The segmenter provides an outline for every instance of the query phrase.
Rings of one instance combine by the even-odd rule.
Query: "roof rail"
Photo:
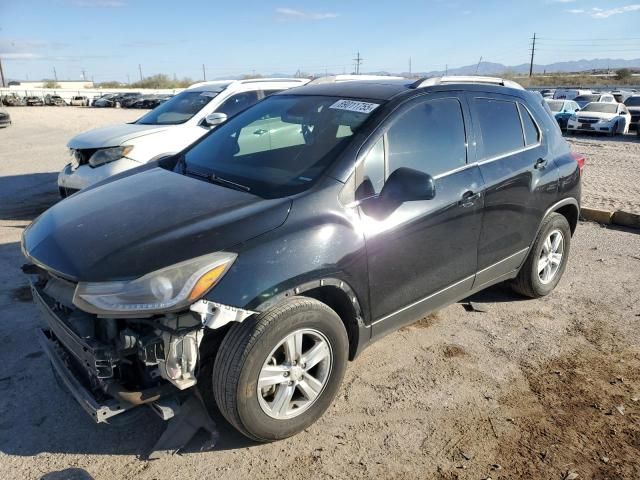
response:
[[[291,82],[304,83],[308,83],[309,80],[306,78],[254,78],[252,79],[246,79],[238,80],[239,83],[254,83],[267,82],[271,83],[278,82]]]
[[[425,78],[417,80],[410,88],[422,88],[432,86],[445,84],[468,83],[488,84],[497,85],[523,90],[525,89],[517,82],[497,77],[479,76],[443,76],[439,77]]]
[[[336,83],[352,81],[361,81],[384,80],[401,80],[406,78],[404,77],[396,76],[374,75],[365,75],[343,74],[338,75],[334,75],[319,77],[312,80],[308,84],[332,83]]]

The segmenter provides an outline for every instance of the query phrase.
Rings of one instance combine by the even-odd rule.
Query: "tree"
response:
[[[623,69],[618,69],[616,72],[616,78],[619,80],[628,80],[632,75],[632,73],[630,69],[626,68],[621,68]]]
[[[55,89],[56,88],[61,88],[59,84],[56,81],[52,80],[46,80],[43,84],[43,88]]]
[[[102,82],[97,86],[100,88],[118,88],[122,87],[122,83],[117,81],[104,81],[106,82]]]

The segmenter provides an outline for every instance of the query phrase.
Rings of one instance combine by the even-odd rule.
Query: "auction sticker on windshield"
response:
[[[378,104],[359,101],[350,100],[346,99],[340,99],[330,106],[331,109],[336,109],[362,113],[369,114],[379,106]]]

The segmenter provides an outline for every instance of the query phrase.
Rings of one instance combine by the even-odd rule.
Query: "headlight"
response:
[[[133,146],[122,146],[118,147],[114,147],[102,149],[97,151],[90,157],[89,162],[89,166],[95,167],[117,160],[127,155],[133,148]]]
[[[577,119],[577,116],[574,114],[572,114],[569,118],[569,120],[574,121],[578,120]]]
[[[91,283],[79,283],[74,294],[73,303],[81,309],[95,314],[117,314],[154,313],[180,309],[197,301],[219,281],[227,271],[237,256],[235,253],[218,252],[189,260],[152,272],[134,280],[126,281]]]

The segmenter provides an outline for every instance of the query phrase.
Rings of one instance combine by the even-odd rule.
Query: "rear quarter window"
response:
[[[482,143],[479,154],[481,160],[501,156],[520,149],[524,147],[524,137],[517,105],[515,101],[501,100],[490,98],[474,98],[474,105],[482,139]]]

